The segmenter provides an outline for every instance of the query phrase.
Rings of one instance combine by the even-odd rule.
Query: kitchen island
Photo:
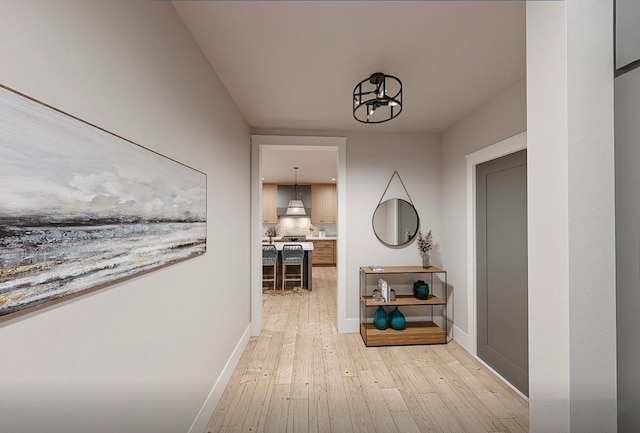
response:
[[[313,266],[336,266],[337,258],[336,249],[337,237],[330,236],[314,237],[307,236],[305,240],[314,242]]]
[[[314,240],[337,240],[337,236],[326,236],[322,237],[318,236],[301,236],[301,238],[304,237],[307,242],[310,242]],[[272,238],[273,242],[281,242],[283,236],[276,236]],[[261,240],[263,241],[261,242],[268,242],[270,238],[266,236],[262,236]],[[300,242],[295,242],[298,243]]]
[[[283,246],[287,244],[292,245],[302,245],[304,252],[304,272],[303,285],[307,290],[312,291],[312,254],[314,247],[313,242],[272,242],[275,246],[279,253],[278,262],[278,269],[279,267],[278,275],[281,275],[281,253]]]

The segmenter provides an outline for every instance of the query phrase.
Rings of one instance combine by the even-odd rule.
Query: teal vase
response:
[[[405,329],[406,321],[405,317],[400,311],[397,306],[389,315],[389,324],[391,328],[397,330],[401,330]]]
[[[429,296],[429,285],[423,281],[421,280],[417,280],[419,281],[414,282],[413,287],[414,296],[419,299],[423,300],[427,300]]]
[[[388,323],[387,315],[385,311],[382,306],[379,306],[376,310],[374,314],[374,324],[377,329],[381,330],[385,330],[387,327],[387,321]]]

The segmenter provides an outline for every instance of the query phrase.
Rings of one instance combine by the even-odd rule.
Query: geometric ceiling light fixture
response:
[[[398,116],[402,110],[402,82],[396,77],[377,72],[356,85],[353,92],[353,115],[356,120],[363,123],[381,123],[392,119]]]
[[[302,199],[298,188],[297,179],[297,171],[300,167],[293,167],[295,171],[295,180],[294,189],[291,200],[289,202],[288,206],[286,210],[286,215],[306,215],[306,213]]]

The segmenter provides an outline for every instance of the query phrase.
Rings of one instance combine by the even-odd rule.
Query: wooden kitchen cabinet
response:
[[[336,184],[311,184],[311,197],[312,201],[311,208],[311,223],[315,224],[327,223],[336,224],[336,210],[337,206],[336,193]]]
[[[269,224],[278,224],[277,209],[277,184],[262,184],[262,222]]]
[[[336,266],[336,240],[313,240],[313,244],[314,248],[312,255],[312,266]]]

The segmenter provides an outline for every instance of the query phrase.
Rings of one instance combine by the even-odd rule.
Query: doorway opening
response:
[[[325,284],[327,276],[335,277],[336,323],[338,330],[344,332],[346,319],[346,279],[344,270],[346,265],[345,253],[346,247],[346,219],[345,215],[346,195],[346,137],[278,136],[252,135],[252,234],[251,311],[251,335],[259,335],[262,328],[262,249],[260,239],[264,237],[265,227],[277,226],[278,235],[312,235],[314,241],[321,229],[326,240],[335,240],[335,268],[322,270],[322,268],[310,267]],[[293,165],[300,167],[301,183],[335,183],[337,217],[335,223],[324,224],[311,222],[311,217],[280,218],[276,224],[263,225],[262,182],[276,183],[292,183],[291,174]],[[323,175],[310,173],[318,170],[317,164],[313,164],[314,156],[318,158],[322,155],[332,154],[336,165],[335,180],[318,177]],[[302,167],[299,159],[294,163],[296,157],[304,157],[308,162],[306,170]],[[313,275],[308,275],[308,281],[313,282]],[[279,167],[274,169],[274,163]]]

